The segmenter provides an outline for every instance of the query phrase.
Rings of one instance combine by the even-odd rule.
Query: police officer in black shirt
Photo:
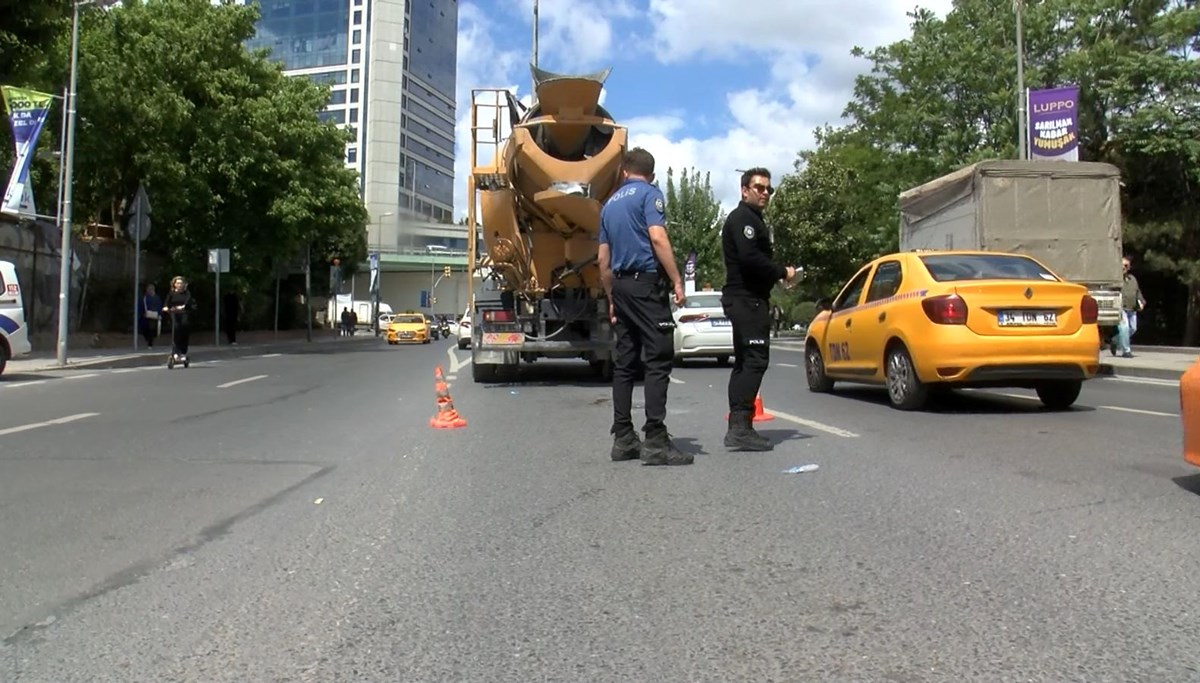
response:
[[[741,202],[729,215],[722,229],[722,246],[727,277],[722,292],[722,306],[732,325],[735,360],[728,386],[729,415],[728,430],[724,440],[725,446],[733,450],[765,451],[773,449],[773,443],[753,429],[754,406],[769,359],[771,316],[769,300],[771,290],[779,280],[793,280],[797,272],[793,267],[779,265],[772,260],[773,252],[770,235],[763,220],[763,212],[774,190],[770,184],[770,172],[763,168],[754,168],[744,172],[741,178]]]
[[[622,163],[622,183],[602,207],[598,257],[602,280],[609,303],[609,314],[616,331],[616,358],[613,371],[614,442],[610,456],[615,462],[640,458],[645,465],[685,465],[693,463],[693,457],[678,450],[671,441],[665,425],[667,392],[674,354],[674,322],[670,305],[671,290],[677,305],[684,303],[684,288],[665,227],[665,203],[661,191],[651,184],[654,176],[654,157],[646,150],[637,148],[627,151]],[[645,443],[640,442],[632,421],[632,396],[636,372],[644,355]]]

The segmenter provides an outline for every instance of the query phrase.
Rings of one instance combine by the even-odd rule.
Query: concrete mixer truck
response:
[[[516,379],[520,364],[543,358],[582,358],[604,379],[611,379],[614,342],[597,261],[601,206],[619,184],[620,165],[627,146],[627,133],[598,102],[609,71],[577,76],[555,74],[531,65],[535,96],[528,109],[507,89],[472,90],[470,172],[468,179],[468,260],[483,283],[472,287],[470,303],[473,380],[480,382]]]

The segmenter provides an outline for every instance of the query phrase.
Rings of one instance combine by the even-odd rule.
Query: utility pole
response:
[[[1018,143],[1017,151],[1019,160],[1027,160],[1028,156],[1027,113],[1027,97],[1025,92],[1024,75],[1023,17],[1024,0],[1014,0],[1014,5],[1016,20],[1017,83]]]
[[[79,31],[79,18],[80,4],[78,0],[72,2],[73,11],[70,68],[70,81],[67,106],[67,133],[65,167],[63,188],[62,221],[60,253],[61,259],[60,267],[58,333],[56,352],[58,366],[67,365],[67,352],[69,329],[70,291],[70,273],[73,262],[71,244],[73,196],[72,192],[76,113],[76,101]]]
[[[533,5],[533,20],[532,65],[536,68],[538,65],[538,60],[539,46],[538,42],[539,34],[539,4],[538,0],[534,0]]]

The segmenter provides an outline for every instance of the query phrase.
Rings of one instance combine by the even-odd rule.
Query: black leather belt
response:
[[[614,272],[614,277],[619,279],[628,278],[636,280],[647,279],[658,279],[660,274],[656,271],[645,271],[619,270]]]

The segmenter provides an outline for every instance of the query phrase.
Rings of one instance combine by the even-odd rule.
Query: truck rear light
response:
[[[515,313],[511,310],[496,310],[492,311],[484,311],[483,318],[485,322],[513,322],[515,319]]]
[[[956,294],[931,297],[922,300],[922,306],[929,319],[936,324],[965,324],[967,320],[967,307],[964,301]]]
[[[708,314],[688,314],[680,317],[679,322],[682,323],[689,323],[702,322],[708,319]]]
[[[1096,299],[1089,295],[1084,295],[1081,301],[1080,307],[1082,320],[1083,324],[1095,324],[1098,320],[1099,308]]]

